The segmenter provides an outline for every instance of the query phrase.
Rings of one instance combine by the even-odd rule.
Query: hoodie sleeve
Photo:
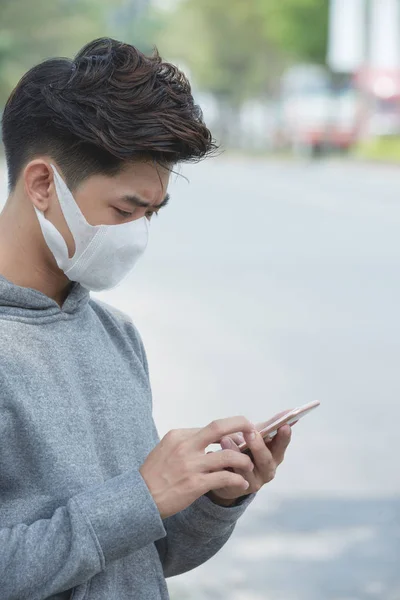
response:
[[[216,505],[207,496],[202,496],[186,509],[164,520],[164,525],[167,532],[167,536],[155,542],[163,568],[165,577],[170,577],[184,573],[191,570],[204,563],[216,554],[225,544],[233,533],[237,521],[254,498],[255,494],[249,494],[240,504],[230,507],[224,507]]]
[[[42,600],[83,583],[104,569],[108,563],[123,557],[165,536],[166,532],[157,507],[139,471],[129,471],[70,498],[66,505],[58,508],[50,519],[41,519],[28,525],[23,523],[0,529],[0,598],[10,600]]]

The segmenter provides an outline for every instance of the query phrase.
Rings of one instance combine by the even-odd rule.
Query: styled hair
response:
[[[69,187],[73,190],[85,179],[94,174],[116,175],[128,161],[150,159],[168,168],[180,162],[196,162],[213,153],[217,146],[204,122],[201,108],[194,102],[189,81],[177,67],[162,60],[155,48],[153,56],[147,56],[131,45],[109,38],[99,38],[85,45],[72,60],[65,58],[48,59],[33,67],[22,77],[7,101],[2,118],[2,133],[7,163],[10,192],[13,190],[25,164],[39,155],[49,155],[60,165]]]

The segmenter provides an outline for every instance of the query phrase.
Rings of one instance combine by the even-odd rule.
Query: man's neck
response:
[[[68,295],[72,283],[57,266],[45,243],[38,223],[33,221],[30,215],[26,215],[27,211],[18,209],[18,203],[8,202],[0,216],[0,274],[13,283],[20,286],[38,290],[54,300],[61,306]]]

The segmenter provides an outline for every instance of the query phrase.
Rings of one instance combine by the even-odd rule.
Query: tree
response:
[[[233,106],[239,106],[246,98],[265,93],[272,74],[276,73],[276,65],[279,58],[274,48],[264,34],[261,12],[256,0],[217,0],[187,0],[179,5],[177,9],[171,16],[166,31],[159,41],[162,52],[174,58],[183,60],[193,72],[195,82],[201,88],[211,92],[221,101],[227,101]]]
[[[86,43],[91,39],[104,35],[104,29],[109,10],[119,4],[120,0],[42,0],[0,0],[0,107],[4,104],[12,88],[25,71],[34,64],[45,58],[52,56],[72,56]]]
[[[167,33],[160,38],[161,48],[173,57],[183,59],[191,69],[198,85],[214,94],[217,98],[227,100],[234,106],[239,106],[246,98],[258,96],[270,90],[285,65],[298,60],[323,63],[325,59],[329,8],[329,0],[182,0],[170,18]]]
[[[303,60],[320,64],[325,63],[328,33],[329,11],[329,0],[257,0],[259,10],[262,15],[264,35],[284,53],[293,60]]]

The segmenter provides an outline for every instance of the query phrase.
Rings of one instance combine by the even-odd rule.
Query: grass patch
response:
[[[355,157],[371,160],[381,161],[400,162],[400,136],[383,136],[359,143],[355,150]]]

